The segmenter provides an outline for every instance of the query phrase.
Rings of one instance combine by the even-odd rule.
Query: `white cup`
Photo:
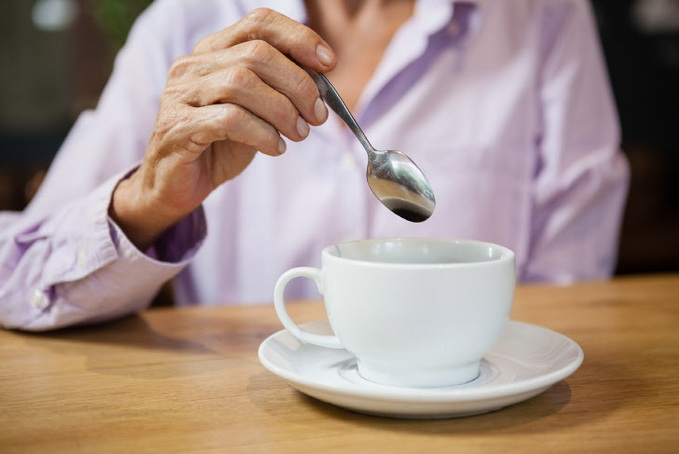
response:
[[[488,242],[427,238],[362,240],[330,246],[322,250],[322,268],[301,267],[289,270],[279,278],[274,291],[275,308],[284,327],[300,341],[328,348],[344,348],[356,357],[359,374],[367,380],[388,385],[419,388],[452,386],[473,380],[478,376],[481,360],[502,334],[509,320],[515,285],[515,255],[510,249]],[[314,334],[299,327],[289,316],[285,307],[284,290],[289,281],[298,277],[313,279],[324,299],[327,315],[335,336]]]

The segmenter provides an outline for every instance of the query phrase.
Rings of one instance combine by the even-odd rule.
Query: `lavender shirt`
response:
[[[270,301],[275,280],[285,269],[300,265],[317,265],[324,246],[352,238],[404,236],[433,236],[488,240],[514,249],[520,281],[567,282],[608,277],[614,268],[620,219],[628,182],[627,164],[619,149],[619,128],[589,4],[585,0],[543,1],[418,1],[414,16],[398,30],[354,112],[376,147],[407,151],[429,178],[438,200],[435,214],[419,225],[399,219],[376,201],[365,182],[365,153],[334,115],[301,143],[288,143],[288,153],[275,159],[260,154],[241,176],[217,189],[196,212],[166,233],[149,251],[138,251],[106,214],[114,185],[140,162],[153,124],[169,66],[178,56],[189,53],[199,38],[226,27],[263,2],[244,0],[158,0],[141,16],[116,61],[114,72],[96,110],[82,114],[60,151],[37,197],[23,213],[0,214],[0,320],[5,327],[38,330],[114,318],[146,307],[161,284],[172,277],[178,304],[250,304]],[[268,5],[303,23],[307,19],[302,0],[274,1]],[[308,283],[295,281],[292,297],[318,297],[317,291]]]

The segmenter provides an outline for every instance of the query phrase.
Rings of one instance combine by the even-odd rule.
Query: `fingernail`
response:
[[[324,45],[318,45],[316,50],[317,56],[319,60],[323,65],[328,66],[332,64],[334,60],[332,52]]]
[[[278,151],[281,155],[282,154],[286,151],[286,145],[285,141],[281,138],[279,140],[278,147]]]
[[[310,128],[308,124],[300,115],[297,120],[297,124],[296,126],[298,134],[303,138],[307,137]]]
[[[315,103],[314,108],[314,113],[317,121],[320,123],[324,122],[327,118],[328,114],[328,111],[325,104],[321,98],[318,98]]]

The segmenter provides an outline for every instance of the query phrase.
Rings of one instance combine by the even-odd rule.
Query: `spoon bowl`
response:
[[[324,101],[347,125],[357,138],[364,148],[368,156],[368,162],[366,175],[368,184],[376,198],[392,212],[405,219],[412,222],[421,222],[427,220],[433,213],[436,204],[434,194],[426,177],[416,164],[404,153],[394,150],[377,150],[371,144],[336,90],[325,76],[312,70],[305,68],[315,82]]]

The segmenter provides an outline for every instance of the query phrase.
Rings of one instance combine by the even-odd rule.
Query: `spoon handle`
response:
[[[321,96],[329,107],[343,120],[369,154],[375,152],[374,148],[370,143],[343,100],[332,84],[324,75],[310,69],[303,68],[309,73],[319,90]]]

